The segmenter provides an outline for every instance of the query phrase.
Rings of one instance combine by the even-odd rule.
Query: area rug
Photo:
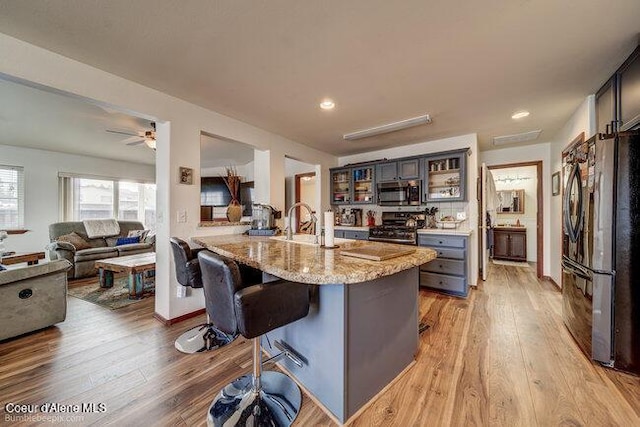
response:
[[[68,288],[68,294],[74,297],[114,310],[142,301],[154,295],[155,285],[153,277],[145,279],[145,292],[142,299],[129,299],[128,276],[114,277],[114,285],[110,288],[100,288],[98,279],[85,279],[69,283]]]
[[[497,265],[501,265],[510,266],[521,267],[528,268],[531,266],[526,262],[521,262],[502,260],[492,260],[493,263]]]

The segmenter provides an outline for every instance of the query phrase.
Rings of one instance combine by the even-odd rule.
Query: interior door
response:
[[[488,229],[487,226],[487,181],[488,171],[485,163],[482,163],[481,168],[480,191],[477,192],[480,195],[481,217],[479,221],[480,239],[480,260],[482,280],[486,280],[489,260],[489,248],[487,236]]]

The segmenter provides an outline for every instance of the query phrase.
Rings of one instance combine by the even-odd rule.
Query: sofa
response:
[[[47,247],[50,260],[64,259],[70,262],[72,266],[68,273],[69,280],[93,276],[98,274],[94,263],[98,260],[155,251],[155,235],[151,233],[143,233],[144,225],[138,221],[111,220],[116,224],[116,230],[105,231],[103,236],[88,235],[84,221],[71,221],[54,223],[49,226],[49,233],[50,243]],[[116,245],[118,239],[127,237],[134,233],[142,233],[143,238],[141,242]],[[76,240],[68,239],[72,235]],[[69,243],[79,240],[79,243]]]
[[[51,262],[47,262],[31,265],[10,266],[7,270],[0,271],[0,341],[50,326],[65,320],[66,316],[67,272],[71,267],[70,263],[64,259]]]

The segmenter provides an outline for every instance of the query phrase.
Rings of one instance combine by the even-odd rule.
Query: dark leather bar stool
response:
[[[237,332],[230,334],[225,333],[217,329],[210,319],[210,311],[207,307],[207,323],[195,327],[181,334],[174,344],[176,349],[184,353],[191,354],[204,351],[214,350],[230,343],[237,337]],[[180,285],[198,289],[203,287],[200,263],[196,255],[205,248],[190,248],[186,242],[173,236],[170,240],[176,267],[176,277]],[[242,270],[243,275],[242,279],[246,286],[261,282],[261,272],[248,267]]]
[[[212,291],[206,293],[215,297],[214,321],[223,332],[230,333],[236,329],[245,337],[253,340],[253,373],[236,379],[221,390],[210,406],[207,418],[208,426],[289,426],[295,420],[301,405],[301,392],[293,380],[286,375],[279,372],[268,371],[262,372],[262,357],[260,339],[262,335],[272,330],[305,317],[309,311],[309,287],[300,283],[281,281],[242,287],[238,265],[235,261],[217,255],[209,251],[201,251],[198,256],[201,264],[204,288]],[[218,316],[226,318],[218,320]]]

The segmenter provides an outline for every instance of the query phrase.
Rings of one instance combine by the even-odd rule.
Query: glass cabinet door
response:
[[[356,167],[352,169],[353,187],[353,203],[367,203],[369,204],[374,203],[375,190],[374,183],[374,166],[367,166],[365,167]]]
[[[446,156],[430,157],[424,159],[425,186],[426,186],[425,196],[427,202],[450,201],[462,201],[466,200],[465,187],[465,153],[457,153]]]
[[[332,204],[345,204],[350,203],[351,184],[350,169],[343,169],[339,170],[331,171],[331,196]]]

